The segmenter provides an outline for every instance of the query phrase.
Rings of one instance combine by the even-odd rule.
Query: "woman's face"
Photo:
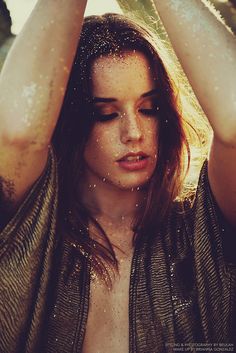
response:
[[[156,89],[149,63],[145,56],[141,53],[135,52],[126,52],[121,55],[107,56],[96,59],[92,66],[91,74],[92,76],[92,89],[95,123],[86,146],[84,157],[86,165],[86,171],[89,182],[95,185],[103,181],[121,189],[126,190],[139,187],[145,184],[151,177],[154,171],[157,160],[158,107],[156,100]]]

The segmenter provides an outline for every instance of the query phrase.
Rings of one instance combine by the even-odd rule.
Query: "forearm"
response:
[[[52,134],[57,121],[63,100],[65,91],[78,42],[80,32],[82,24],[86,0],[39,0],[36,6],[22,31],[17,38],[8,56],[2,71],[0,79],[0,124],[1,138],[12,142],[17,141],[28,142],[32,145],[42,147],[49,143]]]
[[[164,25],[177,55],[197,97],[203,109],[211,124],[215,134],[222,141],[228,143],[236,143],[236,53],[236,38],[230,32],[209,10],[201,0],[154,0],[155,5]]]

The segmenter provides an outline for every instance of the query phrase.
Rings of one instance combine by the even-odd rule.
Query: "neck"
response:
[[[134,220],[144,203],[146,194],[145,192],[138,189],[138,188],[126,190],[117,187],[101,180],[96,179],[96,181],[86,176],[86,180],[81,184],[80,188],[82,196],[82,200],[84,204],[94,217],[101,218],[110,219],[113,223],[117,223],[124,219],[129,220]]]

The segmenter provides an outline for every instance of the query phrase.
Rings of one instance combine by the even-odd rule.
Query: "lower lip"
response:
[[[118,162],[119,166],[126,170],[131,171],[135,171],[142,170],[146,168],[148,164],[148,158],[146,158],[141,160],[135,161],[120,161]]]

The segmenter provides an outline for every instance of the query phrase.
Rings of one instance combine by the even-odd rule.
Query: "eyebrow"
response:
[[[115,98],[107,98],[97,97],[93,97],[92,99],[92,103],[106,103],[115,102],[118,100]],[[158,89],[154,89],[152,90],[147,92],[141,95],[140,98],[144,98],[152,96],[158,93]]]

